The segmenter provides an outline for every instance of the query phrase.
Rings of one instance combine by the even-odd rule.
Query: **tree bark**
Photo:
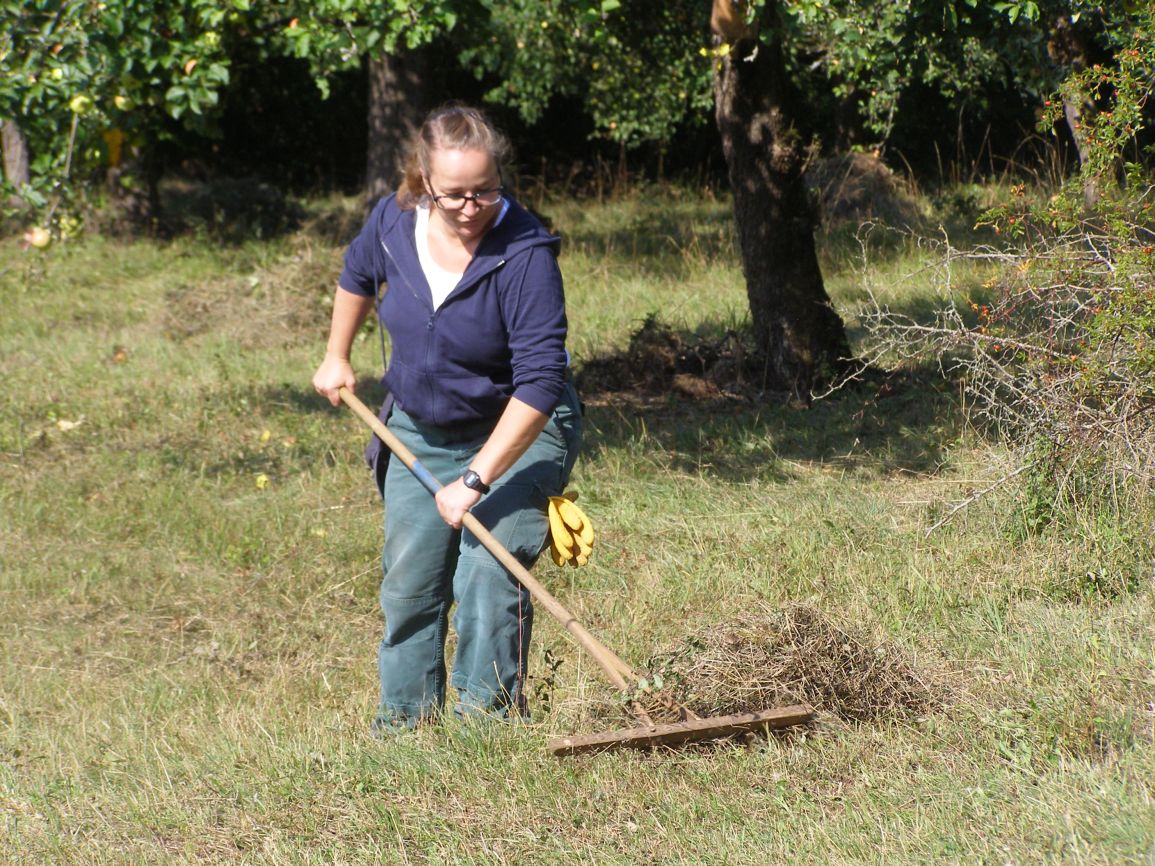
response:
[[[1063,15],[1054,19],[1048,33],[1047,50],[1050,57],[1071,72],[1080,72],[1090,67],[1095,62],[1107,62],[1111,59],[1096,51],[1088,34],[1079,28],[1069,16]],[[1095,104],[1083,94],[1074,93],[1063,87],[1062,94],[1063,119],[1075,148],[1080,170],[1084,172],[1084,204],[1089,210],[1094,208],[1101,196],[1100,179],[1086,172],[1090,151],[1088,140],[1083,130],[1085,117],[1093,117],[1097,111]]]
[[[714,0],[713,30],[719,42],[730,46],[718,65],[715,77],[715,112],[732,190],[734,211],[757,350],[763,366],[764,388],[809,399],[813,391],[839,378],[853,364],[845,329],[826,292],[814,244],[815,212],[803,180],[804,144],[796,127],[793,90],[787,78],[776,23],[777,1],[767,0],[762,25],[767,34],[761,38],[734,10],[733,0]]]
[[[370,58],[368,64],[368,151],[366,177],[366,194],[371,203],[394,189],[404,169],[403,162],[407,146],[419,128],[427,109],[425,97],[428,74],[428,51],[424,47],[412,50],[399,49],[396,54]]]
[[[3,155],[3,176],[6,181],[17,189],[30,183],[30,156],[26,138],[15,120],[0,120],[0,149]],[[25,202],[17,195],[12,195],[10,203],[15,207],[22,207]]]

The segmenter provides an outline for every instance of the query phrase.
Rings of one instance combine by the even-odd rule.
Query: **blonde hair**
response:
[[[435,110],[428,115],[409,146],[403,177],[397,196],[399,207],[410,209],[429,196],[422,177],[429,177],[432,153],[439,150],[476,150],[488,153],[500,169],[510,159],[511,147],[507,138],[496,129],[481,110],[464,105],[450,105]]]

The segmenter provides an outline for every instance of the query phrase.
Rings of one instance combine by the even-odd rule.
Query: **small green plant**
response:
[[[532,696],[536,711],[547,716],[552,710],[554,693],[558,686],[558,672],[565,660],[550,647],[546,647],[543,652],[543,657],[540,665],[541,673],[530,674],[529,678],[533,683]]]
[[[637,703],[643,703],[651,699],[655,693],[661,692],[665,684],[664,678],[660,674],[654,673],[639,679],[630,689],[624,690],[619,693],[619,700],[625,707],[630,707]]]

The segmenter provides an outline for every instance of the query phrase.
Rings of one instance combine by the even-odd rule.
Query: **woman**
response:
[[[566,318],[557,239],[503,191],[500,167],[509,150],[507,140],[475,108],[453,107],[431,113],[415,138],[401,190],[379,203],[347,252],[336,292],[326,356],[313,378],[314,388],[337,406],[341,386],[353,388],[356,380],[349,359],[353,338],[382,288],[377,314],[391,336],[392,354],[384,381],[392,402],[386,424],[445,485],[434,498],[400,465],[384,474],[385,534],[380,600],[387,627],[378,653],[382,697],[374,725],[377,730],[406,728],[438,716],[446,696],[444,645],[451,604],[457,640],[451,683],[457,693],[456,714],[524,715],[523,678],[533,620],[529,594],[461,525],[469,510],[528,568],[536,560],[548,536],[547,497],[561,493],[576,458],[580,437],[580,411],[566,374]]]

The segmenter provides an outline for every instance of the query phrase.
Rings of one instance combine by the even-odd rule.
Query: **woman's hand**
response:
[[[314,374],[312,382],[314,389],[320,394],[328,399],[333,406],[338,406],[341,402],[339,392],[341,387],[346,387],[351,391],[355,390],[356,379],[352,366],[348,359],[337,356],[326,355],[325,359]]]
[[[436,504],[440,515],[445,522],[455,529],[460,529],[464,515],[481,499],[482,493],[465,486],[462,480],[459,478],[453,482],[442,487],[435,496]]]

